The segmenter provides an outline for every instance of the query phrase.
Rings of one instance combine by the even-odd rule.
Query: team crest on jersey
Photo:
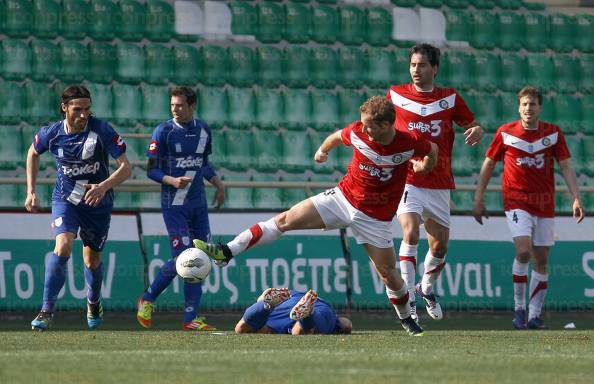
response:
[[[115,135],[112,139],[113,142],[119,147],[125,151],[126,145],[123,139],[119,135]]]
[[[427,114],[427,108],[425,107],[421,107],[420,112],[420,113],[422,116],[426,116]]]
[[[551,141],[549,137],[544,137],[541,142],[543,146],[547,146],[547,147],[551,145]]]
[[[443,110],[447,110],[449,106],[449,104],[447,100],[445,99],[443,99],[439,101],[439,105]]]
[[[58,156],[59,158],[63,158],[64,157],[64,153],[62,148],[58,148]]]
[[[148,149],[149,153],[154,154],[158,153],[157,152],[157,141],[152,140],[150,144]]]
[[[397,154],[392,157],[392,160],[395,164],[399,164],[403,162],[403,156],[401,154]]]
[[[171,243],[173,248],[177,249],[181,248],[182,244],[181,238],[178,236],[176,236],[172,238]]]

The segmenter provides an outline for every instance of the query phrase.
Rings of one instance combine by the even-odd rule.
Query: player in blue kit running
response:
[[[191,240],[195,238],[206,240],[211,236],[208,217],[208,207],[202,178],[206,179],[217,188],[213,202],[217,208],[224,203],[224,187],[213,169],[208,162],[208,156],[211,152],[211,133],[207,123],[192,116],[196,106],[196,94],[193,89],[186,87],[176,87],[171,90],[171,110],[173,118],[161,124],[154,130],[148,150],[148,178],[162,184],[161,195],[162,212],[171,243],[171,259],[164,264],[148,289],[138,300],[137,320],[144,328],[152,327],[152,314],[155,300],[169,285],[176,276],[175,259],[181,252],[192,245]],[[205,323],[203,318],[197,315],[202,293],[202,283],[184,283],[185,309],[182,330],[216,330]]]
[[[347,318],[338,316],[330,304],[319,298],[315,291],[310,290],[306,293],[295,291],[290,291],[286,288],[268,288],[260,296],[254,304],[247,308],[242,318],[235,327],[235,333],[269,333],[299,335],[314,334],[350,334],[352,330],[352,322]]]
[[[90,329],[98,328],[103,319],[103,309],[101,303],[101,288],[103,276],[101,253],[108,235],[114,196],[112,188],[120,184],[131,175],[131,166],[125,154],[126,144],[109,124],[92,116],[91,109],[91,95],[86,87],[79,85],[66,87],[61,96],[60,108],[65,119],[40,129],[28,151],[26,167],[27,177],[27,195],[25,205],[26,211],[35,212],[39,207],[39,202],[35,189],[39,166],[39,156],[48,150],[56,160],[57,178],[52,197],[52,226],[55,237],[54,253],[46,261],[45,278],[42,309],[31,323],[32,329],[43,331],[50,327],[58,294],[65,283],[67,263],[71,255],[73,242],[80,230],[80,237],[83,243],[84,274],[87,286],[87,322]],[[115,159],[118,168],[110,175],[109,170],[108,155]]]

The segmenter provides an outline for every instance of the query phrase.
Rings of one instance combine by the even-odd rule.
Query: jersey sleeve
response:
[[[499,128],[494,136],[492,141],[487,150],[485,156],[495,161],[501,161],[505,151],[505,147],[503,141],[501,128]]]
[[[150,143],[147,150],[147,155],[149,159],[156,159],[164,156],[166,151],[166,145],[165,141],[162,127],[158,126],[153,132]]]
[[[474,121],[474,114],[469,108],[467,104],[463,98],[460,94],[456,92],[456,101],[453,115],[452,120],[458,125],[462,127],[466,127],[467,126]]]
[[[126,151],[126,143],[110,124],[104,123],[104,141],[107,150],[112,157],[112,158],[116,159],[123,155]]]
[[[348,146],[352,146],[351,139],[351,133],[355,123],[351,123],[345,127],[341,130],[341,139],[344,145]]]
[[[35,150],[37,154],[41,154],[48,150],[49,148],[50,131],[49,126],[43,126],[39,131],[34,137],[33,144]]]
[[[553,154],[555,158],[557,161],[561,161],[571,157],[571,154],[568,148],[564,135],[561,130],[562,129],[558,129],[558,139],[556,144],[554,148],[554,152]]]

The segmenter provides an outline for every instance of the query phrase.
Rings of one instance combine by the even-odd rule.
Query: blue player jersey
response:
[[[149,177],[156,181],[161,182],[163,174],[175,177],[187,176],[192,180],[186,188],[178,189],[166,184],[162,184],[161,200],[163,209],[177,206],[194,207],[206,205],[206,198],[202,179],[206,172],[213,173],[208,164],[208,156],[211,152],[211,132],[205,121],[194,119],[187,123],[181,124],[172,119],[161,124],[154,130],[147,154],[149,158],[157,160],[157,169],[149,171]]]
[[[67,133],[65,129],[65,121],[61,121],[42,127],[35,137],[33,145],[37,153],[41,154],[49,150],[56,162],[57,178],[52,197],[52,201],[67,201],[75,205],[85,205],[83,198],[86,191],[84,184],[97,184],[109,178],[109,171],[108,154],[116,159],[126,152],[126,144],[113,128],[107,122],[91,117],[84,131],[75,133]],[[111,189],[100,202],[99,207],[113,205],[113,192]]]

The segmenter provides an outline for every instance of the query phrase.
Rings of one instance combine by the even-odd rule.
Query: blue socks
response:
[[[184,282],[185,308],[184,314],[184,318],[183,322],[188,323],[192,321],[197,316],[198,308],[199,307],[202,294],[202,283],[190,283]]]
[[[253,331],[257,331],[263,327],[266,323],[271,312],[271,309],[267,306],[265,302],[261,301],[255,303],[247,308],[243,316],[243,320],[251,327]]]
[[[90,269],[85,266],[84,269],[84,274],[87,285],[87,298],[89,303],[96,303],[100,300],[101,294],[101,288],[103,277],[103,264],[102,262],[94,269]]]
[[[48,259],[46,266],[45,273],[43,300],[42,311],[53,312],[58,295],[65,282],[66,274],[66,265],[70,257],[57,256],[54,252]]]
[[[175,261],[172,259],[170,259],[162,266],[159,272],[150,286],[143,296],[143,300],[154,302],[159,295],[167,288],[176,275]]]

